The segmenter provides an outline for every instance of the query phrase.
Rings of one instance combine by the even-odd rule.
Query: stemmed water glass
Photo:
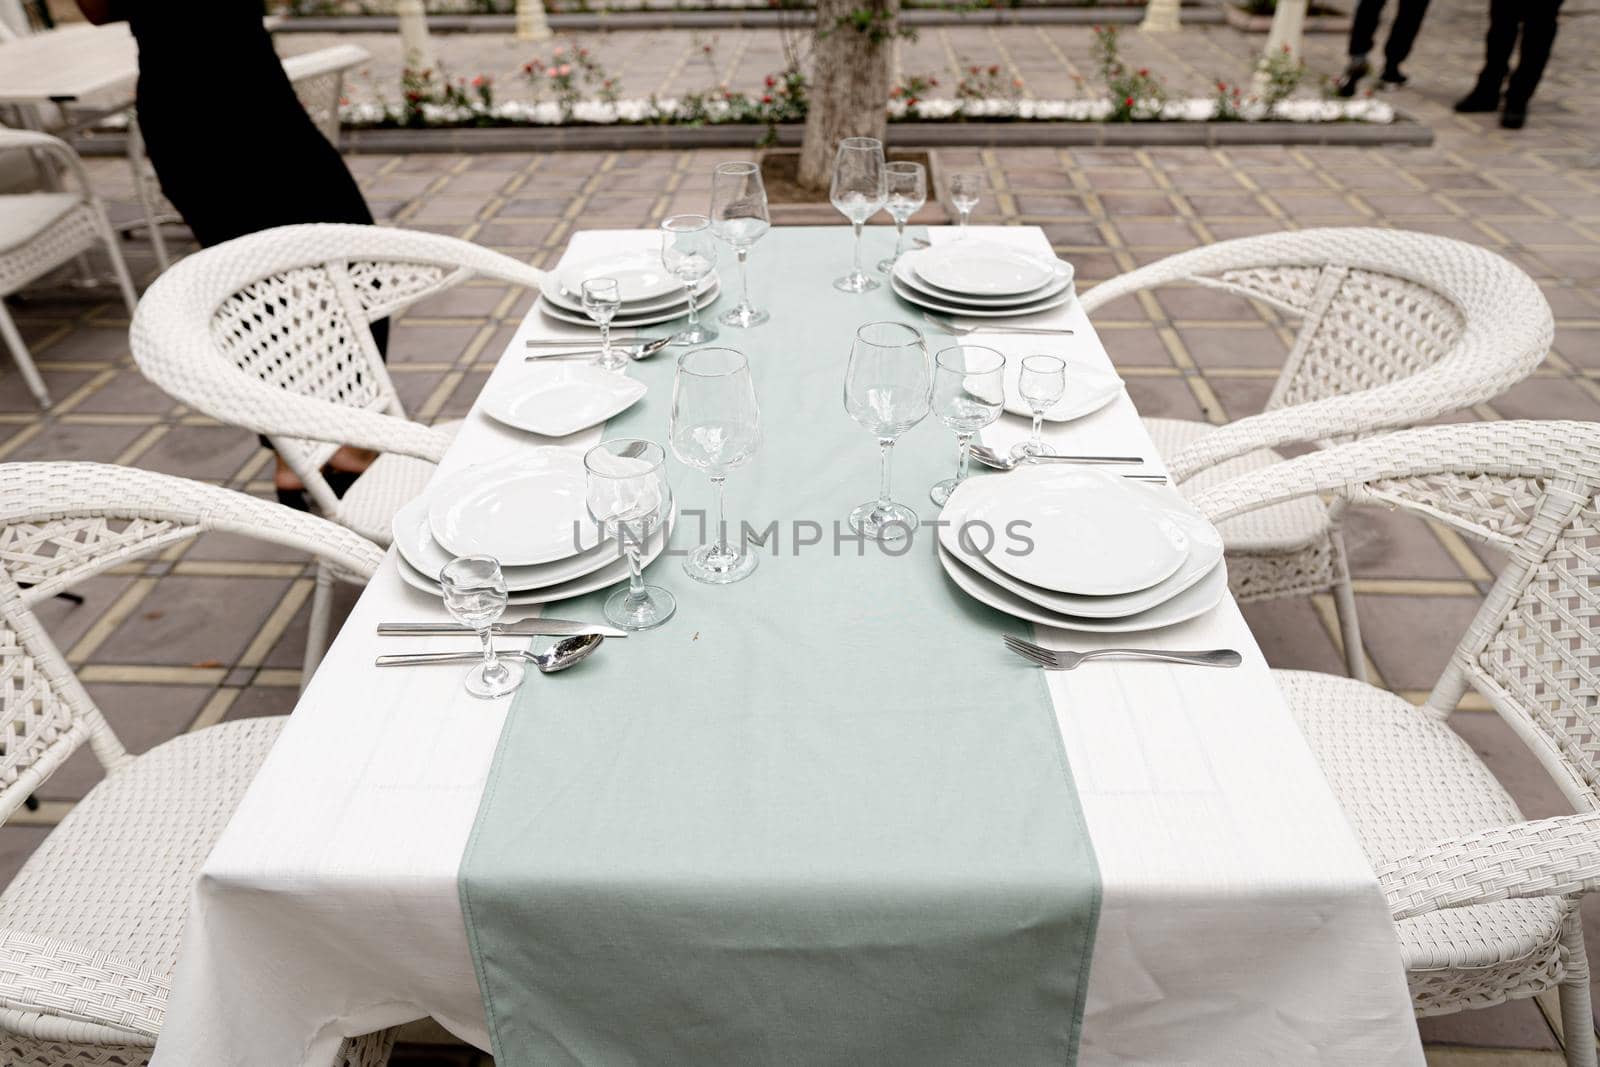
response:
[[[982,178],[978,173],[953,173],[949,180],[950,201],[959,213],[959,228],[958,239],[966,239],[968,218],[979,202],[982,188]]]
[[[856,507],[848,518],[852,530],[885,543],[909,537],[919,521],[912,508],[893,502],[890,494],[891,454],[895,439],[924,419],[930,411],[931,378],[926,345],[922,333],[913,327],[899,322],[875,322],[858,328],[849,360],[844,389],[845,408],[852,418],[878,438],[881,456],[880,492],[876,500]]]
[[[696,288],[715,268],[717,249],[713,239],[710,220],[706,216],[694,214],[669,216],[661,222],[663,267],[683,284],[688,307],[688,322],[684,328],[673,335],[671,345],[700,345],[717,337],[716,329],[700,322],[696,305]]]
[[[890,274],[896,262],[903,253],[904,234],[906,223],[926,203],[926,171],[921,163],[896,161],[886,164],[887,211],[896,224],[897,236],[893,255],[878,262],[877,268],[881,273]]]
[[[711,215],[714,233],[734,249],[740,269],[741,295],[739,304],[718,319],[722,325],[739,328],[750,328],[768,321],[769,313],[755,307],[750,300],[746,262],[751,248],[770,228],[767,196],[758,164],[750,162],[723,162],[714,169],[711,197]]]
[[[967,474],[971,441],[975,433],[997,420],[1004,406],[1004,355],[994,349],[973,345],[957,345],[940,350],[935,359],[932,409],[944,424],[955,432],[958,440],[958,463],[955,477],[938,482],[930,489],[931,500],[942,507]]]
[[[587,511],[604,533],[616,539],[629,565],[629,588],[614,593],[604,604],[605,618],[627,630],[645,630],[661,625],[675,613],[676,601],[666,589],[643,583],[640,558],[649,538],[671,512],[673,503],[665,467],[665,453],[660,445],[648,441],[624,438],[601,443],[584,454]]]
[[[502,661],[497,657],[492,640],[492,626],[503,614],[508,602],[508,589],[498,561],[489,556],[468,556],[454,559],[443,567],[439,575],[445,607],[456,622],[477,632],[483,647],[483,661],[469,671],[465,681],[465,689],[474,697],[493,698],[514,691],[523,679],[524,669],[520,662]]]
[[[848,292],[863,292],[879,288],[879,283],[864,272],[861,260],[861,239],[863,224],[884,206],[887,196],[885,165],[882,141],[867,137],[847,137],[840,142],[835,161],[830,192],[831,203],[852,223],[855,241],[853,269],[850,273],[833,281],[835,288]]]
[[[1030,438],[1014,447],[1011,454],[1020,461],[1030,457],[1056,455],[1055,449],[1041,439],[1043,415],[1063,397],[1066,385],[1064,360],[1051,355],[1033,355],[1022,358],[1019,372],[1018,391],[1032,412],[1032,432]]]
[[[706,471],[716,491],[716,526],[712,541],[693,550],[684,561],[684,571],[693,579],[710,584],[726,584],[742,580],[756,568],[758,556],[744,548],[742,535],[735,544],[728,541],[724,504],[725,484],[729,471],[749,461],[761,443],[760,415],[747,359],[741,352],[726,348],[702,348],[685,353],[678,361],[669,420],[669,435],[673,452],[684,464]]]
[[[610,337],[610,323],[620,308],[621,303],[619,283],[614,278],[604,277],[586,280],[582,283],[581,290],[583,308],[588,316],[599,325],[601,332],[601,353],[597,362],[600,367],[610,370],[620,370],[627,364],[627,356],[622,353],[613,353]]]

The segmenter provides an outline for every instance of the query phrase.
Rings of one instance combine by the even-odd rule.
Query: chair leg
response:
[[[326,564],[319,561],[317,569],[299,690],[303,693],[326,650],[331,613],[331,601],[333,577]]]
[[[158,270],[163,273],[170,264],[169,257],[156,208],[155,196],[150,187],[150,176],[146,166],[146,154],[136,109],[129,109],[128,117],[127,155],[135,189]]]
[[[138,302],[138,295],[119,246],[116,234],[110,225],[109,220],[102,208],[97,208],[99,215],[98,223],[119,288],[130,316],[134,315]]]
[[[1590,976],[1579,914],[1575,909],[1564,921],[1562,939],[1567,952],[1566,971],[1559,988],[1559,993],[1566,1061],[1569,1067],[1596,1067],[1597,1061],[1594,1021],[1590,990]]]
[[[1363,646],[1355,600],[1341,531],[1337,525],[1329,532],[1334,570],[1333,594],[1349,676],[1363,682],[1368,680]]]
[[[0,338],[9,348],[26,384],[37,400],[41,408],[48,409],[52,404],[45,384],[33,362],[31,356],[4,303],[4,299],[0,297]]]

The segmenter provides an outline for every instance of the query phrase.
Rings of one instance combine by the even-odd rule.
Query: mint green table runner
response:
[[[840,294],[829,284],[850,262],[849,229],[843,227],[774,229],[755,254],[782,265],[766,295],[773,321],[754,331],[725,330],[719,342],[745,351],[753,369],[766,437],[759,456],[729,480],[730,519],[779,526],[752,578],[727,588],[687,580],[676,557],[663,557],[647,574],[678,597],[678,613],[663,629],[607,644],[599,655],[559,677],[530,677],[510,710],[459,875],[461,900],[497,1062],[503,1067],[540,1064],[1070,1064],[1075,1058],[1099,902],[1099,876],[1041,673],[1005,651],[997,635],[1027,628],[960,595],[938,568],[931,527],[897,556],[835,535],[852,507],[876,494],[877,446],[843,411],[842,382],[855,327],[875,319],[917,320],[885,288],[868,295]],[[953,467],[953,437],[930,416],[895,448],[894,496],[933,520],[927,487]],[[609,426],[606,434],[666,440],[674,358],[633,365],[650,394]],[[705,477],[675,466],[672,479],[680,509],[713,507]],[[559,604],[563,617],[600,618],[602,594]],[[674,545],[692,548],[701,533],[692,514],[682,522]]]

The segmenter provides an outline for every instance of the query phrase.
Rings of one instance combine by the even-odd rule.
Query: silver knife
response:
[[[627,631],[603,624],[596,624],[578,621],[534,617],[510,622],[495,623],[492,629],[493,634],[508,636],[570,636],[595,635],[614,638],[628,637]],[[470,628],[449,622],[422,622],[418,623],[380,623],[377,628],[378,636],[453,636],[474,633]]]

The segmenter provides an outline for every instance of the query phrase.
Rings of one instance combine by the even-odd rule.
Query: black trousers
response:
[[[1428,6],[1428,0],[1399,0],[1398,9],[1385,46],[1385,58],[1388,66],[1399,66],[1409,55]],[[1359,0],[1353,21],[1348,52],[1350,56],[1365,56],[1373,48],[1378,22],[1386,0]]]
[[[1512,52],[1520,34],[1521,44],[1517,67],[1511,74],[1505,97],[1509,107],[1524,108],[1534,92],[1548,61],[1557,31],[1557,18],[1561,0],[1491,0],[1489,29],[1486,42],[1486,61],[1478,81],[1479,91],[1497,94],[1506,80]]]

